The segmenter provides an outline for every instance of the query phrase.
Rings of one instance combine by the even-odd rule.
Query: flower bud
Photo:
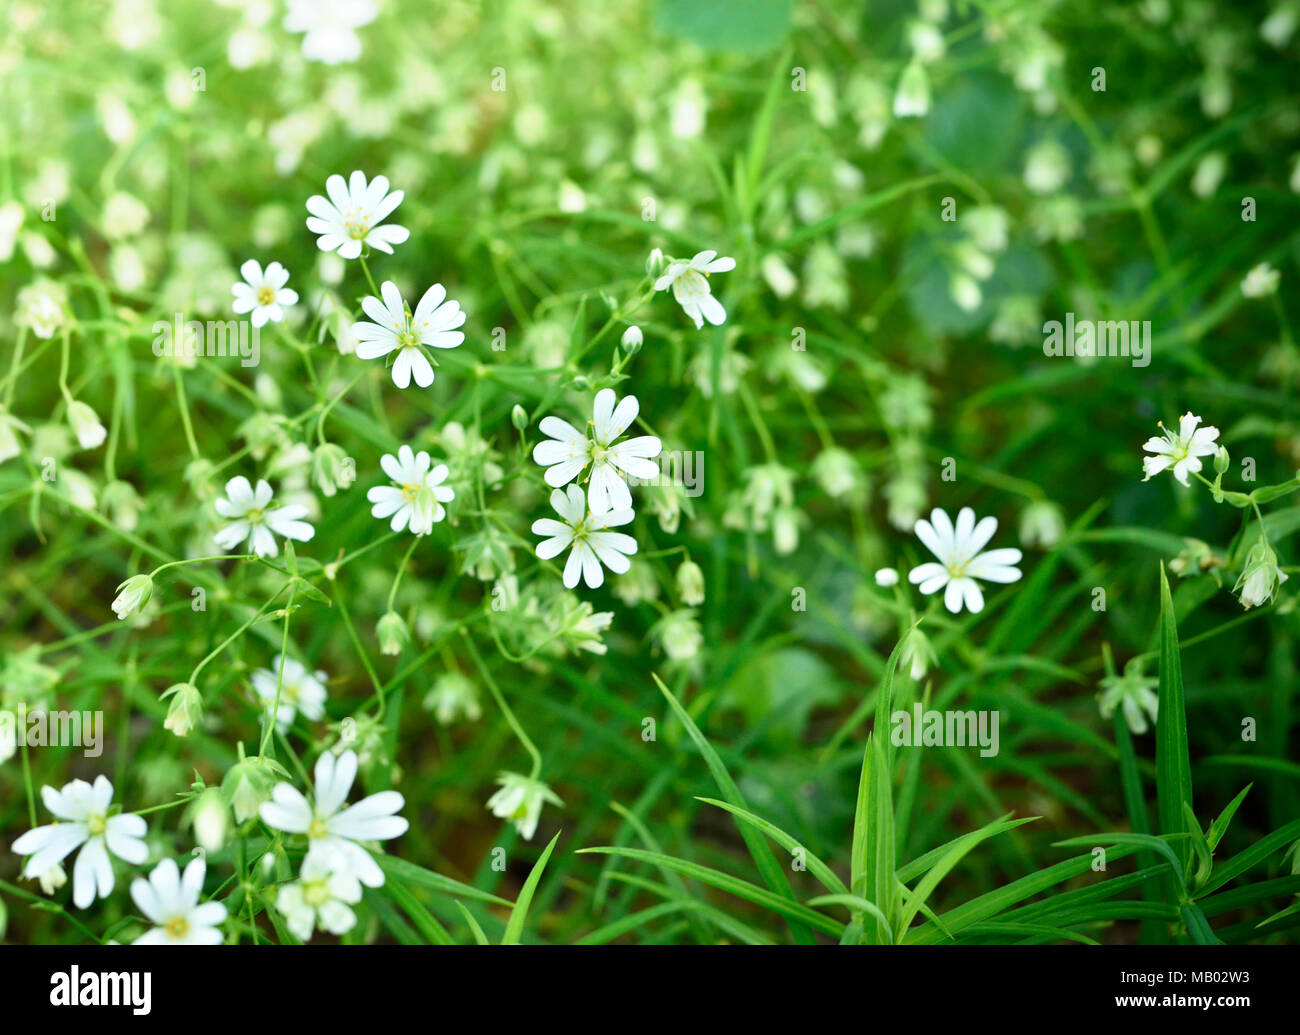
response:
[[[330,443],[322,443],[313,453],[311,469],[312,480],[326,497],[333,497],[340,489],[346,489],[354,482],[356,474],[354,463],[340,446]]]
[[[689,607],[696,607],[703,603],[705,596],[705,583],[702,571],[696,563],[688,559],[679,566],[676,575],[678,593],[683,603]]]
[[[119,620],[124,620],[131,615],[139,613],[148,602],[152,594],[153,584],[151,577],[146,574],[136,574],[118,586],[118,594],[111,606]]]
[[[649,254],[645,263],[645,271],[648,276],[654,278],[658,278],[662,273],[667,264],[664,254],[659,248],[653,248]]]
[[[163,727],[181,737],[188,736],[191,730],[201,723],[203,714],[203,703],[202,696],[196,687],[189,683],[177,683],[162,694],[162,699],[172,698]]]
[[[233,812],[236,823],[241,824],[258,815],[261,805],[270,799],[273,788],[284,772],[275,762],[265,758],[255,756],[251,758],[243,758],[228,771],[221,784],[222,796]]]
[[[218,789],[214,787],[203,792],[191,813],[196,843],[206,852],[218,852],[224,844],[229,826],[229,816],[227,808]]]
[[[643,334],[638,325],[629,325],[624,332],[621,338],[621,343],[625,352],[629,355],[634,355],[639,351],[643,342]]]
[[[511,414],[511,422],[514,428],[518,431],[524,431],[528,423],[528,415],[523,406],[517,403],[512,407]]]
[[[382,653],[386,655],[398,655],[409,645],[410,639],[409,631],[405,622],[398,614],[389,610],[379,621],[377,625],[377,633]]]
[[[1214,469],[1216,473],[1222,475],[1228,471],[1230,464],[1230,457],[1226,448],[1220,445],[1215,455],[1214,464]]]
[[[68,403],[67,418],[82,449],[93,449],[103,444],[107,433],[98,416],[90,406],[82,402],[74,400]]]
[[[1261,540],[1251,550],[1233,591],[1238,594],[1239,600],[1246,609],[1269,602],[1278,586],[1289,577],[1278,568],[1276,555],[1268,543]]]
[[[899,572],[895,569],[890,567],[886,567],[877,570],[874,575],[877,586],[884,588],[892,587],[898,584],[899,580]]]

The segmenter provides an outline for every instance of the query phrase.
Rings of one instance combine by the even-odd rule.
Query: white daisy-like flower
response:
[[[217,945],[225,941],[220,926],[227,917],[226,906],[217,902],[200,903],[206,867],[203,859],[197,858],[189,862],[182,873],[173,859],[165,859],[149,874],[148,879],[138,878],[131,883],[131,895],[138,908],[155,926],[132,943],[139,945]]]
[[[303,861],[298,880],[280,887],[276,893],[275,905],[284,916],[290,931],[303,942],[308,941],[317,927],[338,937],[355,927],[356,917],[351,907],[361,900],[362,890],[360,882],[339,853],[331,851],[311,852]]]
[[[959,511],[955,527],[946,512],[938,507],[932,510],[929,521],[920,518],[915,525],[915,534],[939,561],[920,564],[909,572],[909,583],[918,584],[921,594],[930,595],[945,587],[944,605],[953,614],[959,613],[963,605],[972,613],[980,612],[984,605],[983,595],[976,579],[1007,584],[1019,580],[1022,572],[1014,566],[1022,559],[1021,551],[1012,547],[981,552],[997,530],[998,521],[989,516],[977,522],[974,511],[966,506]]]
[[[455,498],[454,489],[444,484],[450,472],[446,464],[433,465],[428,452],[414,453],[410,446],[402,445],[396,456],[387,453],[381,457],[381,466],[394,484],[390,486],[375,486],[368,490],[367,498],[373,505],[371,509],[372,516],[381,519],[391,519],[390,528],[398,533],[408,526],[414,535],[428,534],[435,523],[442,521],[446,514],[443,504]]]
[[[544,782],[513,772],[500,772],[497,783],[502,786],[488,800],[487,807],[495,816],[512,822],[521,836],[526,840],[531,840],[535,833],[543,806],[547,802],[559,806],[563,805],[562,801]]]
[[[40,790],[45,807],[56,817],[56,822],[27,831],[12,844],[14,853],[29,856],[23,874],[29,878],[41,878],[72,852],[80,847],[73,871],[73,902],[79,908],[87,908],[97,897],[107,897],[116,885],[109,853],[133,865],[143,865],[149,854],[143,839],[148,826],[141,816],[130,814],[108,815],[114,792],[110,781],[101,774],[92,785],[82,780],[74,780],[58,790],[46,785]]]
[[[318,721],[324,717],[328,675],[323,670],[311,671],[294,659],[277,655],[273,660],[270,668],[254,670],[250,678],[253,689],[269,711],[275,704],[279,687],[279,707],[277,711],[277,727],[282,733],[288,730],[299,712],[310,721]],[[282,659],[283,663],[283,685],[279,684]]]
[[[672,262],[655,282],[654,289],[660,291],[671,287],[675,298],[685,312],[695,323],[697,329],[702,328],[705,320],[714,325],[720,325],[726,320],[725,308],[712,296],[708,278],[712,273],[732,271],[736,265],[734,258],[727,257],[715,258],[717,251],[705,250],[696,254],[688,261],[677,260]]]
[[[384,219],[393,212],[403,199],[404,191],[388,192],[389,182],[385,176],[377,176],[368,183],[364,173],[356,169],[346,184],[340,174],[331,175],[326,182],[327,197],[315,195],[308,199],[306,206],[311,215],[306,221],[307,228],[318,235],[318,247],[323,251],[336,251],[343,259],[354,259],[361,255],[363,244],[391,255],[394,245],[406,242],[410,231],[399,225],[382,225]]]
[[[310,843],[309,856],[317,851],[338,852],[347,867],[363,885],[374,888],[382,886],[385,878],[382,870],[361,843],[396,838],[408,829],[408,821],[396,814],[406,804],[400,792],[390,790],[371,795],[351,806],[345,804],[357,772],[358,760],[355,751],[347,750],[337,757],[328,751],[321,755],[315,766],[314,806],[292,785],[281,781],[273,789],[272,800],[261,805],[260,816],[271,827],[290,833],[307,835]]]
[[[398,353],[392,367],[393,383],[404,390],[413,378],[420,388],[428,387],[435,379],[434,369],[424,347],[447,349],[458,347],[464,340],[464,334],[456,329],[465,324],[466,316],[456,301],[447,299],[444,287],[436,283],[427,290],[411,314],[394,282],[386,281],[381,287],[382,301],[370,295],[362,301],[362,308],[373,322],[359,321],[353,325],[358,359],[369,360],[384,357],[394,351]]]
[[[256,556],[276,556],[278,545],[272,533],[298,541],[310,541],[314,535],[313,525],[301,519],[308,513],[306,506],[294,504],[268,509],[274,493],[266,480],[258,480],[255,491],[246,477],[236,476],[225,483],[226,498],[215,501],[217,513],[232,521],[214,535],[214,541],[222,549],[231,550],[248,539]]]
[[[283,21],[283,28],[292,33],[305,33],[302,44],[303,55],[308,59],[330,64],[354,61],[361,56],[361,41],[354,30],[371,22],[377,14],[377,7],[372,0],[288,0],[288,11]]]
[[[1164,434],[1163,438],[1154,436],[1148,439],[1142,448],[1146,451],[1155,455],[1143,458],[1144,481],[1171,467],[1174,477],[1185,486],[1189,485],[1188,474],[1201,472],[1203,465],[1199,457],[1211,455],[1218,451],[1216,443],[1220,433],[1219,429],[1209,426],[1198,428],[1202,419],[1189,411],[1180,418],[1177,433],[1157,422]]]
[[[637,543],[630,535],[605,530],[630,523],[634,516],[632,509],[612,510],[600,513],[589,512],[586,498],[580,486],[571,485],[566,492],[557,488],[551,495],[551,504],[563,521],[547,518],[536,520],[531,527],[534,534],[546,537],[536,548],[536,555],[543,560],[555,557],[568,547],[572,546],[563,574],[563,583],[569,590],[576,586],[581,576],[590,588],[598,588],[603,582],[603,565],[616,573],[625,573],[630,567],[629,555],[637,553]]]
[[[232,309],[237,314],[251,313],[250,322],[255,327],[262,327],[268,322],[280,322],[284,316],[284,307],[295,305],[299,299],[295,290],[285,287],[289,278],[289,273],[279,261],[269,263],[264,272],[257,260],[249,259],[239,269],[244,281],[235,283],[232,287],[233,302]]]
[[[544,478],[554,488],[565,486],[591,465],[588,496],[591,509],[596,512],[632,508],[632,497],[623,474],[646,480],[659,477],[659,466],[652,460],[663,450],[660,439],[653,436],[641,436],[616,444],[616,440],[633,424],[640,409],[636,396],[625,396],[619,403],[614,390],[606,388],[597,393],[590,423],[591,437],[558,417],[548,416],[540,422],[539,428],[551,440],[539,442],[533,450],[533,461],[547,468]]]

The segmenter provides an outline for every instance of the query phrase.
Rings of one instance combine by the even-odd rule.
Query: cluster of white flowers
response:
[[[646,435],[618,441],[639,415],[639,404],[635,396],[625,396],[620,402],[612,388],[597,392],[587,430],[581,431],[559,417],[546,416],[538,426],[546,438],[535,446],[532,459],[545,469],[545,481],[554,488],[550,501],[561,520],[546,518],[535,521],[531,531],[546,538],[536,548],[538,557],[546,561],[572,547],[562,575],[565,586],[574,589],[581,577],[591,589],[603,584],[603,566],[616,573],[625,573],[630,565],[629,556],[637,552],[637,543],[631,536],[607,530],[629,524],[634,518],[631,493],[625,475],[647,480],[659,477],[659,466],[654,460],[663,449],[659,438]],[[588,490],[569,483],[585,474]]]

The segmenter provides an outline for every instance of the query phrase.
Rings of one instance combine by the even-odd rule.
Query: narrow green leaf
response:
[[[1192,807],[1192,787],[1180,653],[1175,615],[1167,576],[1162,562],[1160,571],[1161,599],[1159,631],[1159,675],[1156,741],[1157,797],[1161,834],[1168,835],[1188,833],[1184,806]],[[1173,848],[1180,864],[1179,879],[1187,872],[1192,847],[1190,841],[1181,841]]]
[[[522,934],[528,911],[545,867],[561,833],[557,832],[543,852],[532,869],[521,890],[508,920],[501,945],[517,945]]]

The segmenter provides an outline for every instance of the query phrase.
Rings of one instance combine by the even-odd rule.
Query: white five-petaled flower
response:
[[[255,327],[262,327],[268,322],[278,322],[284,318],[284,307],[295,305],[298,300],[297,292],[286,287],[290,274],[279,261],[271,262],[264,271],[256,260],[249,259],[239,269],[244,281],[235,283],[232,287],[233,302],[232,309],[237,314],[251,313],[250,322]]]
[[[219,926],[226,920],[227,910],[223,904],[215,902],[200,903],[206,865],[202,858],[196,858],[187,865],[182,873],[173,859],[165,859],[149,874],[148,879],[137,878],[131,884],[131,895],[140,911],[156,926],[134,941],[138,945],[220,945],[224,938]]]
[[[114,793],[112,783],[101,774],[92,785],[82,780],[74,780],[58,790],[46,785],[40,790],[45,807],[56,817],[56,822],[29,830],[13,843],[16,854],[29,856],[23,872],[29,879],[42,877],[80,846],[73,873],[73,902],[79,908],[87,908],[97,896],[106,897],[113,891],[115,881],[109,853],[133,865],[144,864],[149,850],[142,839],[147,831],[146,820],[135,814],[108,815]]]
[[[653,479],[659,475],[659,467],[653,460],[662,450],[661,440],[653,436],[641,436],[616,444],[616,440],[635,422],[639,409],[637,397],[629,395],[616,404],[616,393],[607,387],[596,394],[590,427],[591,437],[558,417],[548,416],[540,422],[539,428],[550,440],[537,443],[533,452],[533,461],[547,468],[544,477],[548,484],[557,488],[568,484],[590,464],[592,468],[589,482],[588,499],[592,512],[632,508],[632,496],[622,474],[642,479]]]
[[[397,838],[409,828],[408,820],[394,814],[404,807],[404,798],[399,792],[388,790],[371,795],[350,806],[345,803],[357,772],[358,760],[355,751],[347,750],[337,757],[327,750],[316,762],[314,806],[291,784],[280,782],[273,789],[272,800],[261,805],[260,816],[269,826],[286,832],[306,835],[310,841],[309,855],[319,851],[340,853],[348,868],[363,885],[374,888],[384,885],[384,874],[369,852],[359,843]]]
[[[427,290],[412,313],[407,308],[395,284],[387,280],[381,287],[382,301],[370,295],[362,301],[362,308],[373,322],[360,321],[354,324],[353,332],[357,340],[356,355],[365,360],[381,358],[396,350],[398,354],[392,366],[393,383],[400,388],[407,388],[413,378],[420,388],[428,387],[435,379],[433,366],[423,347],[452,349],[464,342],[464,334],[456,329],[465,324],[466,316],[456,301],[447,299],[444,287],[436,283]]]
[[[1200,457],[1217,453],[1218,447],[1215,443],[1220,434],[1219,429],[1209,426],[1197,428],[1202,419],[1189,411],[1180,418],[1178,431],[1174,432],[1158,422],[1164,434],[1164,438],[1153,436],[1145,442],[1142,449],[1155,455],[1143,458],[1144,481],[1149,480],[1152,476],[1172,467],[1174,478],[1187,487],[1189,473],[1198,473],[1203,467]]]
[[[447,465],[441,464],[431,467],[431,457],[425,450],[415,454],[409,445],[402,445],[396,456],[387,453],[381,457],[381,467],[395,484],[391,486],[375,486],[368,490],[367,498],[373,505],[371,515],[382,520],[391,517],[390,528],[398,533],[408,526],[414,535],[424,535],[431,531],[433,524],[444,519],[446,512],[442,504],[454,500],[454,490],[444,484],[449,474]]]
[[[373,0],[288,0],[288,10],[282,25],[288,32],[305,33],[302,44],[303,55],[308,59],[328,64],[355,61],[361,55],[361,42],[354,30],[371,22],[377,14],[377,8]]]
[[[279,687],[279,706],[277,712],[277,726],[281,732],[287,731],[299,711],[309,721],[319,721],[325,714],[327,673],[319,670],[314,673],[294,659],[277,655],[273,660],[270,668],[254,670],[250,678],[253,689],[269,711],[275,704]],[[279,680],[283,660],[283,684]]]
[[[487,807],[497,817],[511,821],[524,840],[530,840],[535,833],[543,806],[547,802],[558,806],[564,803],[544,782],[512,772],[500,772],[497,782],[502,786],[488,800]]]
[[[702,327],[705,320],[714,325],[721,325],[726,319],[725,309],[712,295],[707,277],[712,273],[732,271],[736,265],[734,258],[727,257],[715,258],[717,251],[705,250],[696,254],[688,261],[677,260],[672,262],[655,282],[654,289],[660,291],[671,287],[675,298],[685,312],[695,323],[697,329]]]
[[[355,926],[356,916],[351,907],[362,899],[362,888],[356,876],[349,868],[343,856],[334,851],[317,851],[309,854],[303,861],[298,880],[279,887],[274,904],[285,917],[290,931],[302,941],[307,941],[317,926],[335,935],[342,935]]]
[[[929,521],[920,518],[915,525],[915,534],[938,560],[921,564],[911,570],[908,577],[911,584],[918,584],[921,594],[930,595],[945,587],[944,605],[953,614],[959,613],[963,605],[972,613],[979,613],[984,607],[984,596],[976,580],[1004,583],[1016,582],[1022,575],[1015,566],[1022,558],[1020,549],[1010,548],[982,551],[997,530],[998,521],[989,516],[977,522],[974,511],[966,506],[959,511],[955,527],[945,510],[934,508]]]
[[[272,533],[298,541],[309,541],[314,535],[313,525],[301,519],[307,514],[307,508],[299,503],[268,509],[274,493],[266,480],[259,480],[255,491],[246,477],[238,476],[228,480],[225,489],[227,498],[217,500],[214,505],[218,513],[232,522],[214,534],[214,542],[223,549],[232,549],[248,539],[256,556],[275,556],[279,550]]]
[[[305,205],[311,214],[306,221],[307,228],[318,235],[318,247],[324,251],[336,251],[343,259],[354,259],[361,255],[363,244],[390,254],[394,245],[406,242],[410,231],[399,225],[381,225],[403,200],[404,191],[388,192],[389,180],[381,175],[368,182],[363,172],[355,170],[346,184],[341,174],[333,174],[326,181],[327,196],[313,195]]]
[[[551,504],[563,521],[547,518],[536,520],[532,526],[532,533],[546,537],[536,548],[537,556],[544,560],[555,557],[567,547],[572,546],[563,574],[563,583],[569,590],[576,586],[581,576],[590,588],[597,588],[604,582],[602,564],[615,573],[625,573],[630,567],[629,555],[637,553],[637,543],[630,535],[605,530],[630,523],[634,516],[632,509],[612,510],[600,513],[589,512],[586,498],[580,486],[571,485],[566,492],[557,488],[551,495]]]

